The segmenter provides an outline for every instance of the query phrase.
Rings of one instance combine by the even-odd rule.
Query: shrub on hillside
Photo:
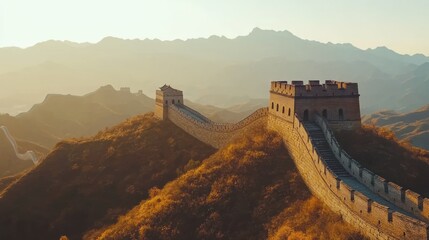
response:
[[[258,128],[225,147],[208,159],[204,160],[200,166],[187,172],[161,189],[152,191],[151,198],[143,202],[121,218],[116,224],[109,227],[100,235],[98,239],[262,239],[283,237],[288,238],[331,239],[330,236],[338,236],[345,239],[357,239],[363,238],[357,231],[343,222],[339,216],[331,212],[319,201],[311,196],[283,145],[281,137],[272,132],[268,132],[264,129]],[[87,235],[89,240],[97,235]],[[334,233],[329,231],[339,231]]]
[[[426,176],[429,176],[429,152],[419,148],[414,147],[397,139],[392,131],[384,128],[379,128],[372,126],[366,125],[359,129],[346,131],[346,130],[336,132],[335,134],[340,144],[351,156],[365,167],[377,174],[390,181],[429,197],[429,183]]]

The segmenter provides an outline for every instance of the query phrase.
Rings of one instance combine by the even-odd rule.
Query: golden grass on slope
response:
[[[213,148],[195,139],[176,126],[169,122],[162,122],[153,118],[153,114],[134,117],[112,128],[101,132],[93,137],[69,140],[59,143],[43,162],[22,177],[2,194],[0,201],[0,239],[57,239],[64,234],[71,239],[81,239],[84,233],[93,228],[98,228],[114,223],[117,217],[125,213],[148,196],[148,191],[153,187],[160,187],[177,177],[177,169],[181,169],[188,164],[189,160],[201,161],[209,156],[214,152]]]
[[[279,136],[260,127],[222,149],[210,158],[203,161],[202,165],[166,185],[163,189],[153,189],[148,200],[144,201],[128,213],[120,218],[117,223],[109,227],[87,235],[87,239],[97,238],[102,239],[266,239],[304,238],[313,239],[332,239],[331,236],[347,239],[362,239],[361,235],[343,222],[339,216],[331,212],[317,199],[313,198],[300,177]]]
[[[350,131],[340,131],[335,133],[340,144],[351,156],[365,167],[386,179],[407,188],[429,197],[429,181],[426,180],[429,175],[429,152],[419,148],[413,147],[409,144],[398,140],[395,136],[393,132],[383,128],[378,128],[373,126],[365,125],[361,129]]]
[[[315,197],[311,197],[302,201],[298,201],[291,206],[282,211],[278,216],[274,218],[268,226],[269,231],[268,235],[270,240],[282,240],[286,239],[293,240],[331,239],[354,240],[363,239],[362,235],[356,232],[356,230],[351,226],[344,223],[339,215],[335,214]]]

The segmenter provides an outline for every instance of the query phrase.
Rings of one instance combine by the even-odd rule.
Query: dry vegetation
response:
[[[88,234],[87,239],[98,237],[102,239],[268,239],[362,239],[361,235],[343,222],[340,217],[329,210],[319,201],[312,196],[304,184],[287,152],[283,146],[281,138],[272,132],[268,132],[264,129],[256,129],[247,136],[239,139],[205,160],[199,167],[187,172],[161,189],[154,188],[150,192],[150,198],[134,208],[114,225]]]
[[[177,177],[178,170],[183,171],[191,159],[196,162],[203,160],[213,153],[214,149],[198,141],[171,123],[157,121],[150,114],[132,118],[117,126],[101,132],[94,137],[77,140],[70,140],[59,143],[41,164],[25,175],[5,191],[0,198],[0,239],[59,239],[63,234],[72,239],[81,239],[83,234],[90,229],[112,224],[118,216],[124,214],[143,199],[147,198],[149,189],[162,186]]]
[[[340,131],[335,134],[341,146],[355,159],[365,167],[388,180],[407,188],[429,197],[429,181],[426,180],[429,175],[429,152],[419,148],[413,147],[408,143],[398,141],[393,132],[383,128],[379,128],[367,125],[360,129],[353,131]]]

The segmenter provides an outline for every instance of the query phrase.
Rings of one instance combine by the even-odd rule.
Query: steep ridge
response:
[[[268,124],[268,128],[277,132],[281,135],[304,180],[315,195],[335,211],[341,213],[346,221],[357,226],[368,236],[375,239],[399,239],[405,236],[414,239],[428,239],[428,216],[425,211],[429,211],[429,202],[410,190],[403,189],[395,184],[391,183],[363,168],[342,150],[328,126],[321,117],[316,117],[316,124],[310,123],[303,124],[296,115],[293,122],[288,121],[269,113],[267,109],[262,109],[257,113],[252,115],[246,122],[244,126],[256,119],[259,124]],[[227,125],[208,124],[201,121],[196,117],[173,106],[168,109],[168,116],[171,121],[200,140],[218,148],[228,142],[233,137],[228,137],[221,140],[213,137],[220,132],[226,133],[239,134],[230,129],[241,129],[243,123]]]
[[[51,153],[37,166],[14,182],[14,178],[8,181],[13,183],[0,195],[0,239],[59,239],[61,235],[66,235],[72,239],[81,239],[84,233],[94,228],[101,228],[114,222],[117,217],[125,213],[142,200],[148,197],[149,190],[154,187],[160,188],[173,179],[213,153],[214,149],[207,145],[202,143],[168,121],[162,122],[155,119],[152,113],[134,117],[112,128],[103,131],[92,137],[67,140],[59,143]]]
[[[233,140],[209,158],[203,161],[202,165],[195,169],[188,172],[159,190],[154,191],[148,200],[142,202],[124,216],[115,224],[86,238],[91,239],[158,239],[266,239],[277,240],[290,239],[362,239],[355,229],[341,221],[339,216],[330,211],[318,200],[312,197],[298,173],[291,158],[282,143],[282,139],[276,133],[267,131],[264,127],[255,127],[248,130],[246,134]]]

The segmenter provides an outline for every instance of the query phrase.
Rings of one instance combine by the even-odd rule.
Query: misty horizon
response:
[[[270,31],[280,33],[284,32],[289,33],[304,40],[317,42],[326,44],[341,45],[350,45],[361,50],[368,50],[385,49],[393,51],[399,54],[409,56],[420,55],[429,56],[429,54],[425,54],[423,51],[419,51],[412,53],[406,53],[402,52],[383,44],[365,48],[357,46],[349,42],[337,42],[329,40],[327,41],[323,41],[316,39],[307,39],[295,34],[287,29],[278,30],[274,29],[265,28],[257,27],[258,26],[251,28],[247,34],[239,34],[231,36],[227,36],[223,35],[213,34],[206,36],[193,37],[185,38],[171,38],[145,37],[129,38],[123,37],[116,35],[107,35],[102,37],[98,40],[92,41],[75,41],[68,39],[46,39],[29,45],[23,46],[14,45],[4,46],[0,46],[0,49],[5,48],[18,48],[23,50],[37,46],[41,44],[53,42],[58,42],[66,44],[72,44],[71,47],[84,47],[88,45],[92,45],[97,44],[107,39],[111,38],[123,40],[128,41],[144,41],[148,40],[150,41],[173,42],[186,42],[190,41],[203,39],[218,38],[232,40],[242,37],[249,36],[253,32],[258,30],[265,31]]]

